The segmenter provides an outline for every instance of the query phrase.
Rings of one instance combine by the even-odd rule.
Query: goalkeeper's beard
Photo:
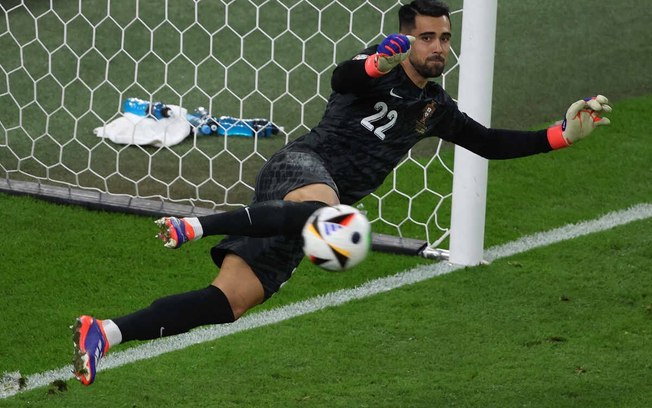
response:
[[[445,59],[439,56],[432,56],[428,58],[422,63],[416,60],[417,59],[410,58],[410,62],[418,74],[426,78],[436,78],[442,75],[444,71],[445,67]]]

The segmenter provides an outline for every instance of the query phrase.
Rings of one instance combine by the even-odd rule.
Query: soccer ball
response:
[[[328,270],[337,271],[348,269],[356,265],[366,258],[371,244],[371,228],[368,219],[358,210],[350,206],[341,204],[333,206],[321,208],[314,212],[307,221],[302,232],[304,253],[312,263]]]

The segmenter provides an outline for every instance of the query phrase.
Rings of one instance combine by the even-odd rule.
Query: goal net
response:
[[[125,211],[174,214],[203,213],[227,210],[249,203],[257,171],[274,151],[318,124],[330,93],[330,76],[336,64],[398,29],[397,11],[401,4],[397,1],[321,0],[261,0],[215,1],[183,0],[137,1],[4,1],[0,5],[0,170],[0,190],[7,192],[37,194],[66,201],[116,205]],[[451,147],[434,138],[416,145],[378,191],[360,203],[372,222],[377,244],[385,242],[383,235],[402,237],[398,242],[438,244],[446,241],[450,224],[453,152]],[[171,125],[158,130],[159,144],[137,144],[133,128],[130,142],[123,143],[97,136],[123,116],[127,98],[138,98],[193,110],[203,106],[213,117],[261,118],[281,128],[277,134],[256,133],[252,135],[190,134],[174,145],[164,143],[173,138]],[[461,0],[448,2],[452,9],[453,46],[446,73],[438,81],[456,98]]]

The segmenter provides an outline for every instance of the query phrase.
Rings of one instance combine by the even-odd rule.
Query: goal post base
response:
[[[179,216],[200,216],[212,214],[214,210],[198,207],[140,198],[124,195],[118,195],[90,190],[59,186],[28,181],[6,180],[0,180],[0,192],[15,195],[25,195],[59,204],[70,205],[76,205],[95,210],[100,210],[114,212],[120,212],[155,217],[168,215]]]

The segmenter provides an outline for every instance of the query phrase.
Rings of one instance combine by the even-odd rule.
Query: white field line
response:
[[[391,276],[373,280],[354,288],[340,290],[270,310],[248,315],[231,324],[208,326],[180,335],[158,339],[132,348],[110,354],[103,359],[98,371],[114,368],[220,338],[228,335],[279,322],[351,301],[368,297],[407,285],[419,282],[463,268],[462,266],[445,263],[439,263],[419,266]],[[652,204],[643,203],[624,210],[609,213],[597,219],[569,225],[545,232],[533,234],[509,243],[488,249],[485,253],[487,260],[492,261],[518,254],[533,249],[609,229],[632,222],[652,217]],[[71,365],[60,368],[27,376],[26,384],[22,388],[18,387],[19,372],[5,373],[0,380],[0,399],[9,397],[18,393],[49,385],[56,380],[68,380],[73,377]]]

